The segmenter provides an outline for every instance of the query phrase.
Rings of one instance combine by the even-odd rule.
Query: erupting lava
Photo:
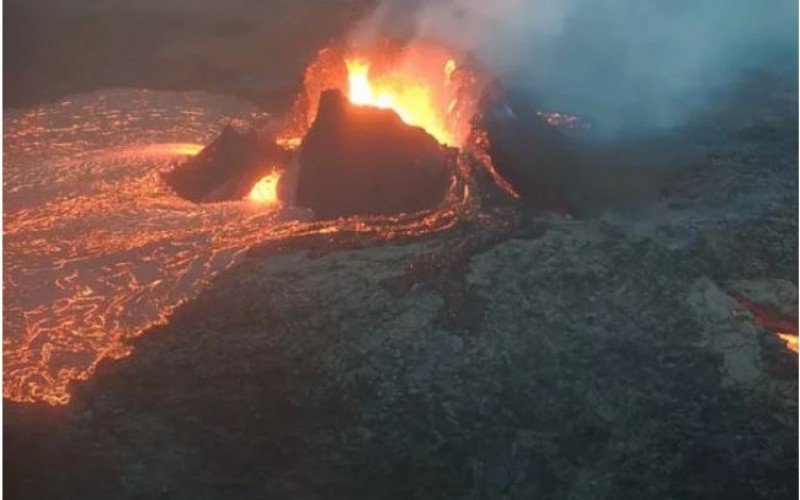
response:
[[[262,205],[273,205],[279,202],[277,191],[278,183],[282,174],[278,171],[274,171],[260,179],[252,188],[248,196],[249,200]]]
[[[405,123],[423,128],[443,144],[454,145],[456,141],[451,132],[447,128],[443,119],[434,103],[429,86],[414,80],[413,75],[402,73],[394,73],[379,79],[372,81],[369,74],[370,63],[362,59],[346,59],[348,74],[348,95],[351,102],[357,105],[366,105],[395,111]],[[442,76],[448,78],[455,69],[455,62],[451,59],[444,66]]]
[[[419,41],[405,46],[384,42],[368,48],[349,50],[334,47],[323,50],[307,69],[304,80],[304,89],[291,114],[289,125],[279,139],[283,143],[297,143],[314,120],[320,93],[324,90],[333,88],[341,90],[356,105],[372,106],[395,111],[405,123],[423,128],[441,143],[453,147],[464,147],[471,130],[471,120],[475,112],[483,84],[476,70],[464,64],[457,63],[458,57],[444,47]]]
[[[439,207],[414,213],[377,216],[352,216],[323,221],[307,221],[289,204],[278,203],[277,186],[281,171],[277,170],[256,182],[246,200],[217,203],[192,203],[177,196],[162,182],[160,174],[172,165],[176,155],[195,153],[233,120],[249,126],[265,117],[235,99],[191,93],[169,93],[125,90],[84,94],[60,103],[7,113],[4,118],[4,235],[5,239],[4,396],[16,401],[66,404],[71,382],[89,378],[102,360],[122,358],[132,352],[131,340],[154,325],[165,321],[176,306],[197,295],[219,272],[238,262],[250,247],[270,241],[318,234],[333,242],[331,234],[370,234],[376,242],[442,231],[478,213],[471,173],[482,157],[472,154],[471,121],[480,94],[478,78],[451,54],[438,46],[414,45],[348,53],[341,49],[326,49],[306,71],[304,89],[278,139],[281,144],[297,146],[315,117],[320,91],[336,87],[358,104],[391,108],[408,123],[424,128],[442,143],[463,149],[450,176],[448,193]],[[254,209],[254,203],[275,206],[267,211]]]

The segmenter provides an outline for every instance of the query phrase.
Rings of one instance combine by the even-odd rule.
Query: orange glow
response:
[[[280,177],[280,172],[274,170],[273,172],[261,178],[252,188],[248,196],[249,200],[262,205],[271,205],[279,202],[277,191],[278,184]]]
[[[786,347],[793,352],[798,353],[798,334],[797,319],[796,315],[792,317],[788,317],[781,315],[779,311],[757,302],[740,293],[734,293],[733,296],[740,304],[752,314],[754,322],[763,329],[774,333],[777,337],[781,339]]]
[[[187,155],[191,156],[195,155],[201,151],[205,146],[200,144],[188,143],[181,143],[173,145],[172,152],[177,155]]]
[[[482,130],[474,130],[470,137],[472,141],[472,150],[493,180],[495,184],[513,198],[519,199],[522,198],[510,182],[509,182],[498,173],[488,152],[489,144],[488,134]]]
[[[777,335],[784,343],[787,348],[796,353],[798,353],[798,338],[797,334],[786,333],[778,332]]]
[[[196,297],[222,272],[241,261],[253,246],[323,235],[325,245],[403,240],[447,230],[466,220],[495,223],[493,212],[483,213],[473,175],[478,168],[493,172],[480,142],[470,140],[471,122],[483,86],[471,69],[447,49],[426,44],[400,47],[383,45],[354,53],[341,48],[326,48],[306,71],[303,90],[289,116],[274,126],[283,147],[296,147],[314,120],[320,93],[332,87],[349,94],[348,59],[365,61],[364,81],[375,100],[385,93],[393,98],[407,120],[429,127],[413,115],[414,106],[404,104],[413,89],[422,89],[431,122],[442,128],[439,137],[462,149],[464,154],[453,155],[446,198],[438,208],[412,213],[376,216],[353,216],[332,220],[310,220],[276,195],[281,171],[274,172],[257,181],[244,201],[197,204],[178,198],[165,184],[160,174],[173,165],[176,155],[196,154],[219,129],[218,116],[228,116],[246,122],[254,117],[252,108],[243,105],[232,108],[229,99],[175,93],[167,102],[161,94],[121,90],[75,96],[69,106],[38,107],[10,116],[4,124],[4,190],[7,195],[4,206],[4,295],[3,394],[7,400],[67,404],[74,383],[92,377],[100,363],[129,356],[133,352],[132,341],[156,325],[165,324],[177,307]]]
[[[453,59],[449,59],[445,65],[444,67],[444,71],[446,76],[448,80],[452,78],[453,73],[456,71],[457,67],[456,63]]]
[[[147,156],[193,156],[200,152],[206,146],[196,143],[157,143],[129,148],[123,154],[137,154]]]
[[[451,145],[455,144],[455,138],[445,125],[444,118],[434,102],[429,86],[415,79],[413,74],[399,73],[391,73],[373,81],[370,77],[370,63],[363,59],[355,58],[345,60],[348,73],[349,100],[355,104],[394,110],[405,123],[423,128],[441,143]]]
[[[276,138],[276,143],[280,146],[284,148],[294,150],[298,148],[302,142],[302,137],[294,136],[283,136]]]
[[[394,110],[405,123],[423,128],[441,143],[453,147],[463,147],[472,129],[471,123],[484,85],[476,67],[457,64],[458,55],[445,47],[423,42],[401,45],[386,42],[350,50],[334,47],[321,51],[315,61],[310,64],[305,73],[303,91],[297,100],[281,137],[302,137],[314,121],[321,92],[328,89],[340,89],[353,104]]]

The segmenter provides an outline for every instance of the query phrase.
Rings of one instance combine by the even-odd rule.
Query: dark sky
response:
[[[113,86],[128,86],[175,89],[199,89],[243,95],[265,104],[290,92],[297,83],[305,63],[322,45],[341,36],[373,4],[372,0],[348,0],[336,2],[317,0],[225,0],[7,0],[4,4],[4,102],[5,107],[25,105],[71,93]]]

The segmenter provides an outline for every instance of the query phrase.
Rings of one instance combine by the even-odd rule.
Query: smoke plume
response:
[[[797,3],[792,0],[383,0],[351,36],[354,44],[381,36],[435,39],[473,54],[505,82],[536,95],[538,106],[577,113],[592,120],[599,131],[607,133],[658,130],[675,126],[721,89],[728,88],[743,74],[764,64],[796,64],[797,34]]]

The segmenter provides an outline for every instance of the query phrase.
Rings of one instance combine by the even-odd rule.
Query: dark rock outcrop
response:
[[[595,140],[588,134],[567,132],[563,128],[551,124],[539,113],[529,98],[503,90],[491,89],[484,98],[479,126],[486,131],[489,141],[489,154],[498,173],[507,180],[528,204],[540,210],[567,213],[581,217],[607,210],[627,211],[641,207],[655,199],[660,180],[653,144],[643,151],[630,150]]]
[[[194,202],[213,202],[242,199],[247,195],[254,184],[262,177],[268,174],[276,167],[286,165],[290,159],[291,153],[278,146],[270,137],[265,137],[254,130],[240,132],[231,127],[226,127],[218,138],[193,157],[164,176],[166,181],[179,196]]]
[[[412,212],[433,207],[442,201],[446,193],[448,178],[448,164],[452,153],[421,128],[406,125],[394,111],[353,105],[337,90],[326,90],[321,96],[317,117],[304,139],[300,149],[298,181],[295,200],[298,205],[311,208],[320,219],[357,214],[386,214]]]
[[[571,145],[566,137],[535,114],[535,110],[511,101],[508,95],[497,90],[495,95],[487,96],[484,100],[484,111],[479,124],[487,133],[489,140],[489,152],[497,172],[513,185],[516,191],[527,201],[536,207],[545,210],[568,211],[574,203],[573,192],[577,175],[577,162]]]

